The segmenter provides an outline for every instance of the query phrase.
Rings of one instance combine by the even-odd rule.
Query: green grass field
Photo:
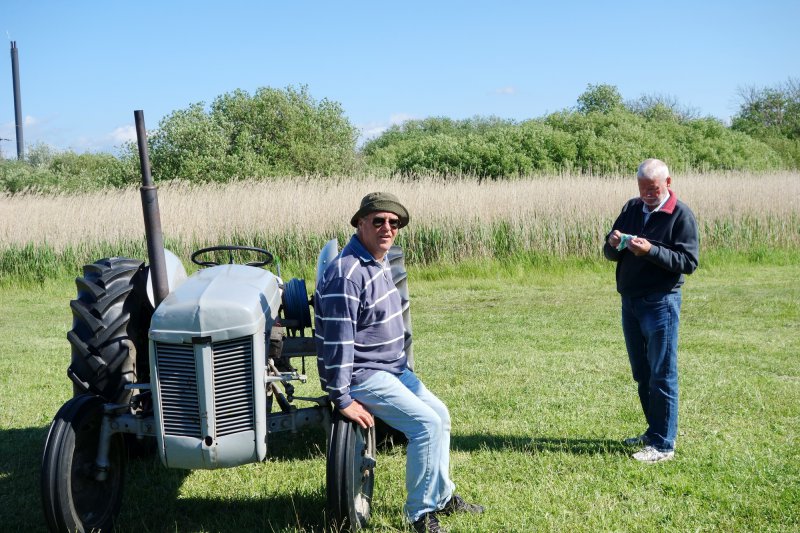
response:
[[[681,397],[678,446],[675,461],[654,465],[638,464],[619,440],[643,431],[643,420],[625,354],[611,264],[595,262],[487,264],[467,263],[447,268],[412,269],[410,281],[417,370],[428,386],[448,404],[453,419],[452,472],[461,494],[488,507],[483,517],[447,517],[443,523],[453,531],[800,531],[800,303],[800,263],[793,256],[735,256],[707,261],[689,278],[684,293],[679,360]],[[271,440],[271,458],[265,463],[218,471],[169,471],[150,458],[129,462],[119,531],[224,531],[321,531],[324,524],[324,433],[312,431]],[[49,421],[72,391],[65,372],[71,352],[65,335],[72,321],[67,301],[75,295],[72,281],[63,279],[34,285],[6,285],[0,293],[0,507],[4,531],[41,531],[45,528],[39,501],[39,464]],[[374,531],[403,531],[404,449],[397,448],[379,454],[373,514]],[[318,385],[312,377],[300,393],[318,394]]]

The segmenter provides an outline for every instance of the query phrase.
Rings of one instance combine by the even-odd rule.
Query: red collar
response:
[[[658,212],[663,212],[669,214],[673,213],[677,204],[678,198],[674,191],[670,190],[670,195],[668,199]],[[639,202],[643,204],[643,201],[639,197]]]
[[[670,196],[667,201],[661,209],[660,211],[662,211],[668,214],[672,214],[677,204],[678,199],[676,194],[670,190]]]

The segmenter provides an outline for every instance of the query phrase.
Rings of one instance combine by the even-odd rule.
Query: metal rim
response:
[[[374,472],[376,453],[375,428],[364,429],[337,413],[334,417],[334,421],[330,437],[327,464],[327,495],[331,524],[334,528],[355,531],[366,527],[369,521],[374,484]]]
[[[62,531],[109,531],[113,526],[121,505],[124,476],[124,442],[120,435],[112,436],[109,452],[110,464],[105,481],[98,481],[95,477],[95,464],[103,415],[103,402],[101,398],[90,395],[82,395],[72,399],[65,404],[56,416],[48,436],[43,459],[42,482],[42,494],[47,520],[51,530]]]
[[[362,527],[368,524],[370,517],[371,503],[374,485],[374,468],[376,463],[375,456],[376,451],[374,427],[366,430],[354,424],[349,433],[350,443],[347,447],[348,451],[348,460],[345,468],[349,477],[347,495],[348,512],[351,522]]]

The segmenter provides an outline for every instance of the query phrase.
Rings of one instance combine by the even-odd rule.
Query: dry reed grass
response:
[[[420,238],[417,253],[424,260],[489,255],[516,250],[554,252],[558,255],[597,255],[599,243],[625,200],[637,194],[635,177],[602,178],[574,176],[551,177],[477,183],[473,180],[320,179],[289,178],[272,181],[252,181],[194,186],[183,183],[168,183],[158,186],[163,228],[167,239],[193,246],[255,239],[268,247],[276,240],[318,241],[347,235],[351,230],[348,221],[364,194],[378,189],[396,193],[412,212],[413,222],[402,237],[407,245]],[[694,210],[700,223],[704,245],[738,247],[754,242],[783,247],[800,248],[800,175],[796,171],[762,174],[740,173],[675,176],[672,189]],[[0,249],[42,245],[56,252],[71,248],[89,248],[100,243],[110,244],[142,241],[143,225],[138,188],[73,195],[0,195]],[[432,257],[419,251],[432,248]]]

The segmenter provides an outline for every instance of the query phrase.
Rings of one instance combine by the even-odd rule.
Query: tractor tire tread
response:
[[[147,355],[147,334],[152,308],[146,293],[146,268],[142,260],[114,257],[100,260],[83,268],[84,277],[76,278],[77,298],[70,302],[73,318],[73,326],[67,336],[72,346],[72,358],[68,373],[74,384],[74,393],[92,392],[110,402],[123,403],[131,395],[125,386],[149,375]]]

